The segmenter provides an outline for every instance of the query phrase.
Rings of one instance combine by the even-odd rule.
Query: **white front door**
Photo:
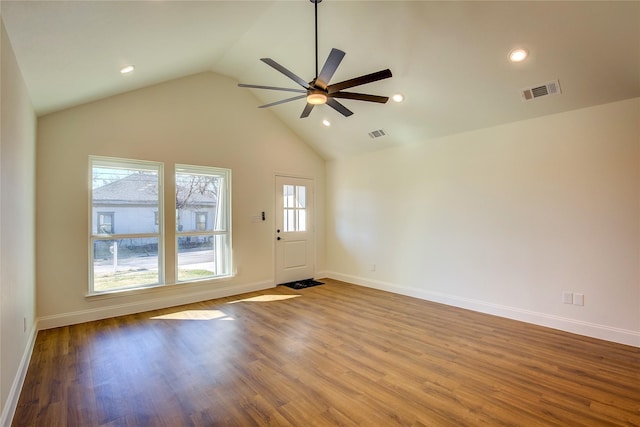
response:
[[[274,237],[276,248],[276,284],[288,283],[295,281],[313,278],[315,267],[315,248],[313,216],[313,181],[310,179],[276,176],[276,220]]]

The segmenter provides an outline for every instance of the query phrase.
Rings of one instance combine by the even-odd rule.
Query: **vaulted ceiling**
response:
[[[265,114],[274,114],[327,159],[403,144],[420,143],[432,138],[640,96],[640,1],[535,1],[527,2],[441,1],[361,1],[325,0],[318,5],[320,65],[334,46],[347,53],[331,82],[336,82],[388,68],[394,77],[352,89],[356,91],[380,95],[404,94],[405,102],[380,104],[349,100],[340,101],[355,113],[347,119],[326,105],[316,107],[308,118],[299,119],[305,100],[298,100],[263,110]],[[35,108],[39,115],[175,78],[209,70],[232,78],[238,82],[295,88],[299,86],[258,59],[268,56],[308,81],[315,77],[314,26],[314,4],[308,0],[284,1],[0,1],[0,11]],[[521,89],[559,80],[561,94],[523,102]],[[289,93],[238,88],[255,92],[256,106],[290,97]],[[511,63],[506,56],[516,46],[529,50],[529,58],[521,63]],[[119,68],[134,63],[136,71],[129,75],[120,75]],[[387,136],[371,139],[369,133],[381,128]],[[331,122],[330,128],[322,125],[323,118]]]

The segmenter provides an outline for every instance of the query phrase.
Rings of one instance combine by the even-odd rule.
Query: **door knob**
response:
[[[278,241],[282,239],[281,238],[279,235],[277,238]]]

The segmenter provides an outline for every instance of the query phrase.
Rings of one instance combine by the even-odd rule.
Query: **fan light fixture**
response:
[[[316,92],[308,95],[306,99],[309,104],[316,105],[325,104],[327,101],[327,96],[322,93]]]

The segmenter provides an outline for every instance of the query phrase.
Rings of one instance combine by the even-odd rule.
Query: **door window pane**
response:
[[[284,222],[283,227],[285,232],[291,232],[306,231],[307,227],[306,222],[306,186],[283,185],[283,205],[284,213],[283,218]]]
[[[284,208],[293,208],[294,206],[294,186],[292,185],[284,185],[283,188]]]

